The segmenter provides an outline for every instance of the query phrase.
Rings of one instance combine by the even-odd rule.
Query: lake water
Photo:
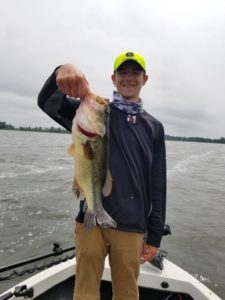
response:
[[[73,159],[66,154],[67,147],[71,141],[71,136],[67,134],[42,133],[0,130],[0,267],[33,257],[51,252],[53,242],[60,241],[63,248],[73,246],[73,238],[74,216],[78,209],[78,204],[74,199],[71,189],[71,185],[73,174]],[[225,297],[225,278],[224,274],[225,266],[225,145],[167,141],[168,188],[167,223],[171,225],[172,232],[171,236],[163,238],[162,249],[168,251],[168,258],[198,278],[221,297]],[[15,283],[14,281],[0,282],[0,292]]]

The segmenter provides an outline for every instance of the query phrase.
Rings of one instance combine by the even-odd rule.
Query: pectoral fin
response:
[[[112,177],[109,169],[107,169],[106,177],[105,182],[102,189],[102,192],[105,197],[109,196],[111,192],[112,188]]]
[[[93,150],[89,141],[86,141],[86,142],[82,144],[83,148],[83,152],[86,159],[91,160],[95,159],[94,158],[94,154]]]

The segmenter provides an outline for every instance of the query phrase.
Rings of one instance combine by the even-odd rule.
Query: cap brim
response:
[[[131,62],[133,62],[137,65],[138,69],[145,71],[144,69],[136,59],[130,58],[128,59],[127,59],[120,63],[118,67],[115,69],[113,70],[116,71],[117,71],[124,67],[125,64]]]

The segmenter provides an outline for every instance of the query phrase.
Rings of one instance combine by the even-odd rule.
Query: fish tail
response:
[[[96,214],[93,210],[89,209],[87,209],[87,210],[84,217],[84,228],[87,230],[95,226],[96,226]]]
[[[116,228],[117,226],[117,224],[111,217],[103,208],[102,210],[96,213],[96,221],[99,226],[103,228]]]
[[[91,209],[87,209],[87,210],[84,217],[84,228],[87,230],[97,225],[98,225],[103,228],[115,228],[117,227],[117,223],[111,217],[104,209],[101,210],[96,213],[92,210]]]

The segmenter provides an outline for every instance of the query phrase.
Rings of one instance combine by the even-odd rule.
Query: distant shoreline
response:
[[[214,139],[199,137],[183,137],[175,136],[165,135],[165,139],[167,140],[176,141],[195,142],[204,143],[210,143],[225,144],[225,138],[223,137],[222,137],[219,139]]]
[[[17,128],[12,125],[8,124],[5,123],[7,122],[0,122],[0,130],[6,130],[25,131],[40,132],[57,133],[61,133],[66,134],[70,133],[66,130],[60,127],[57,128],[53,127],[48,128],[38,127],[33,127],[27,126],[29,127],[23,127],[21,126]],[[165,135],[165,139],[167,140],[174,141],[195,142],[206,143],[210,143],[225,144],[225,137],[221,137],[220,139],[214,139],[199,137],[183,137],[177,136]]]

